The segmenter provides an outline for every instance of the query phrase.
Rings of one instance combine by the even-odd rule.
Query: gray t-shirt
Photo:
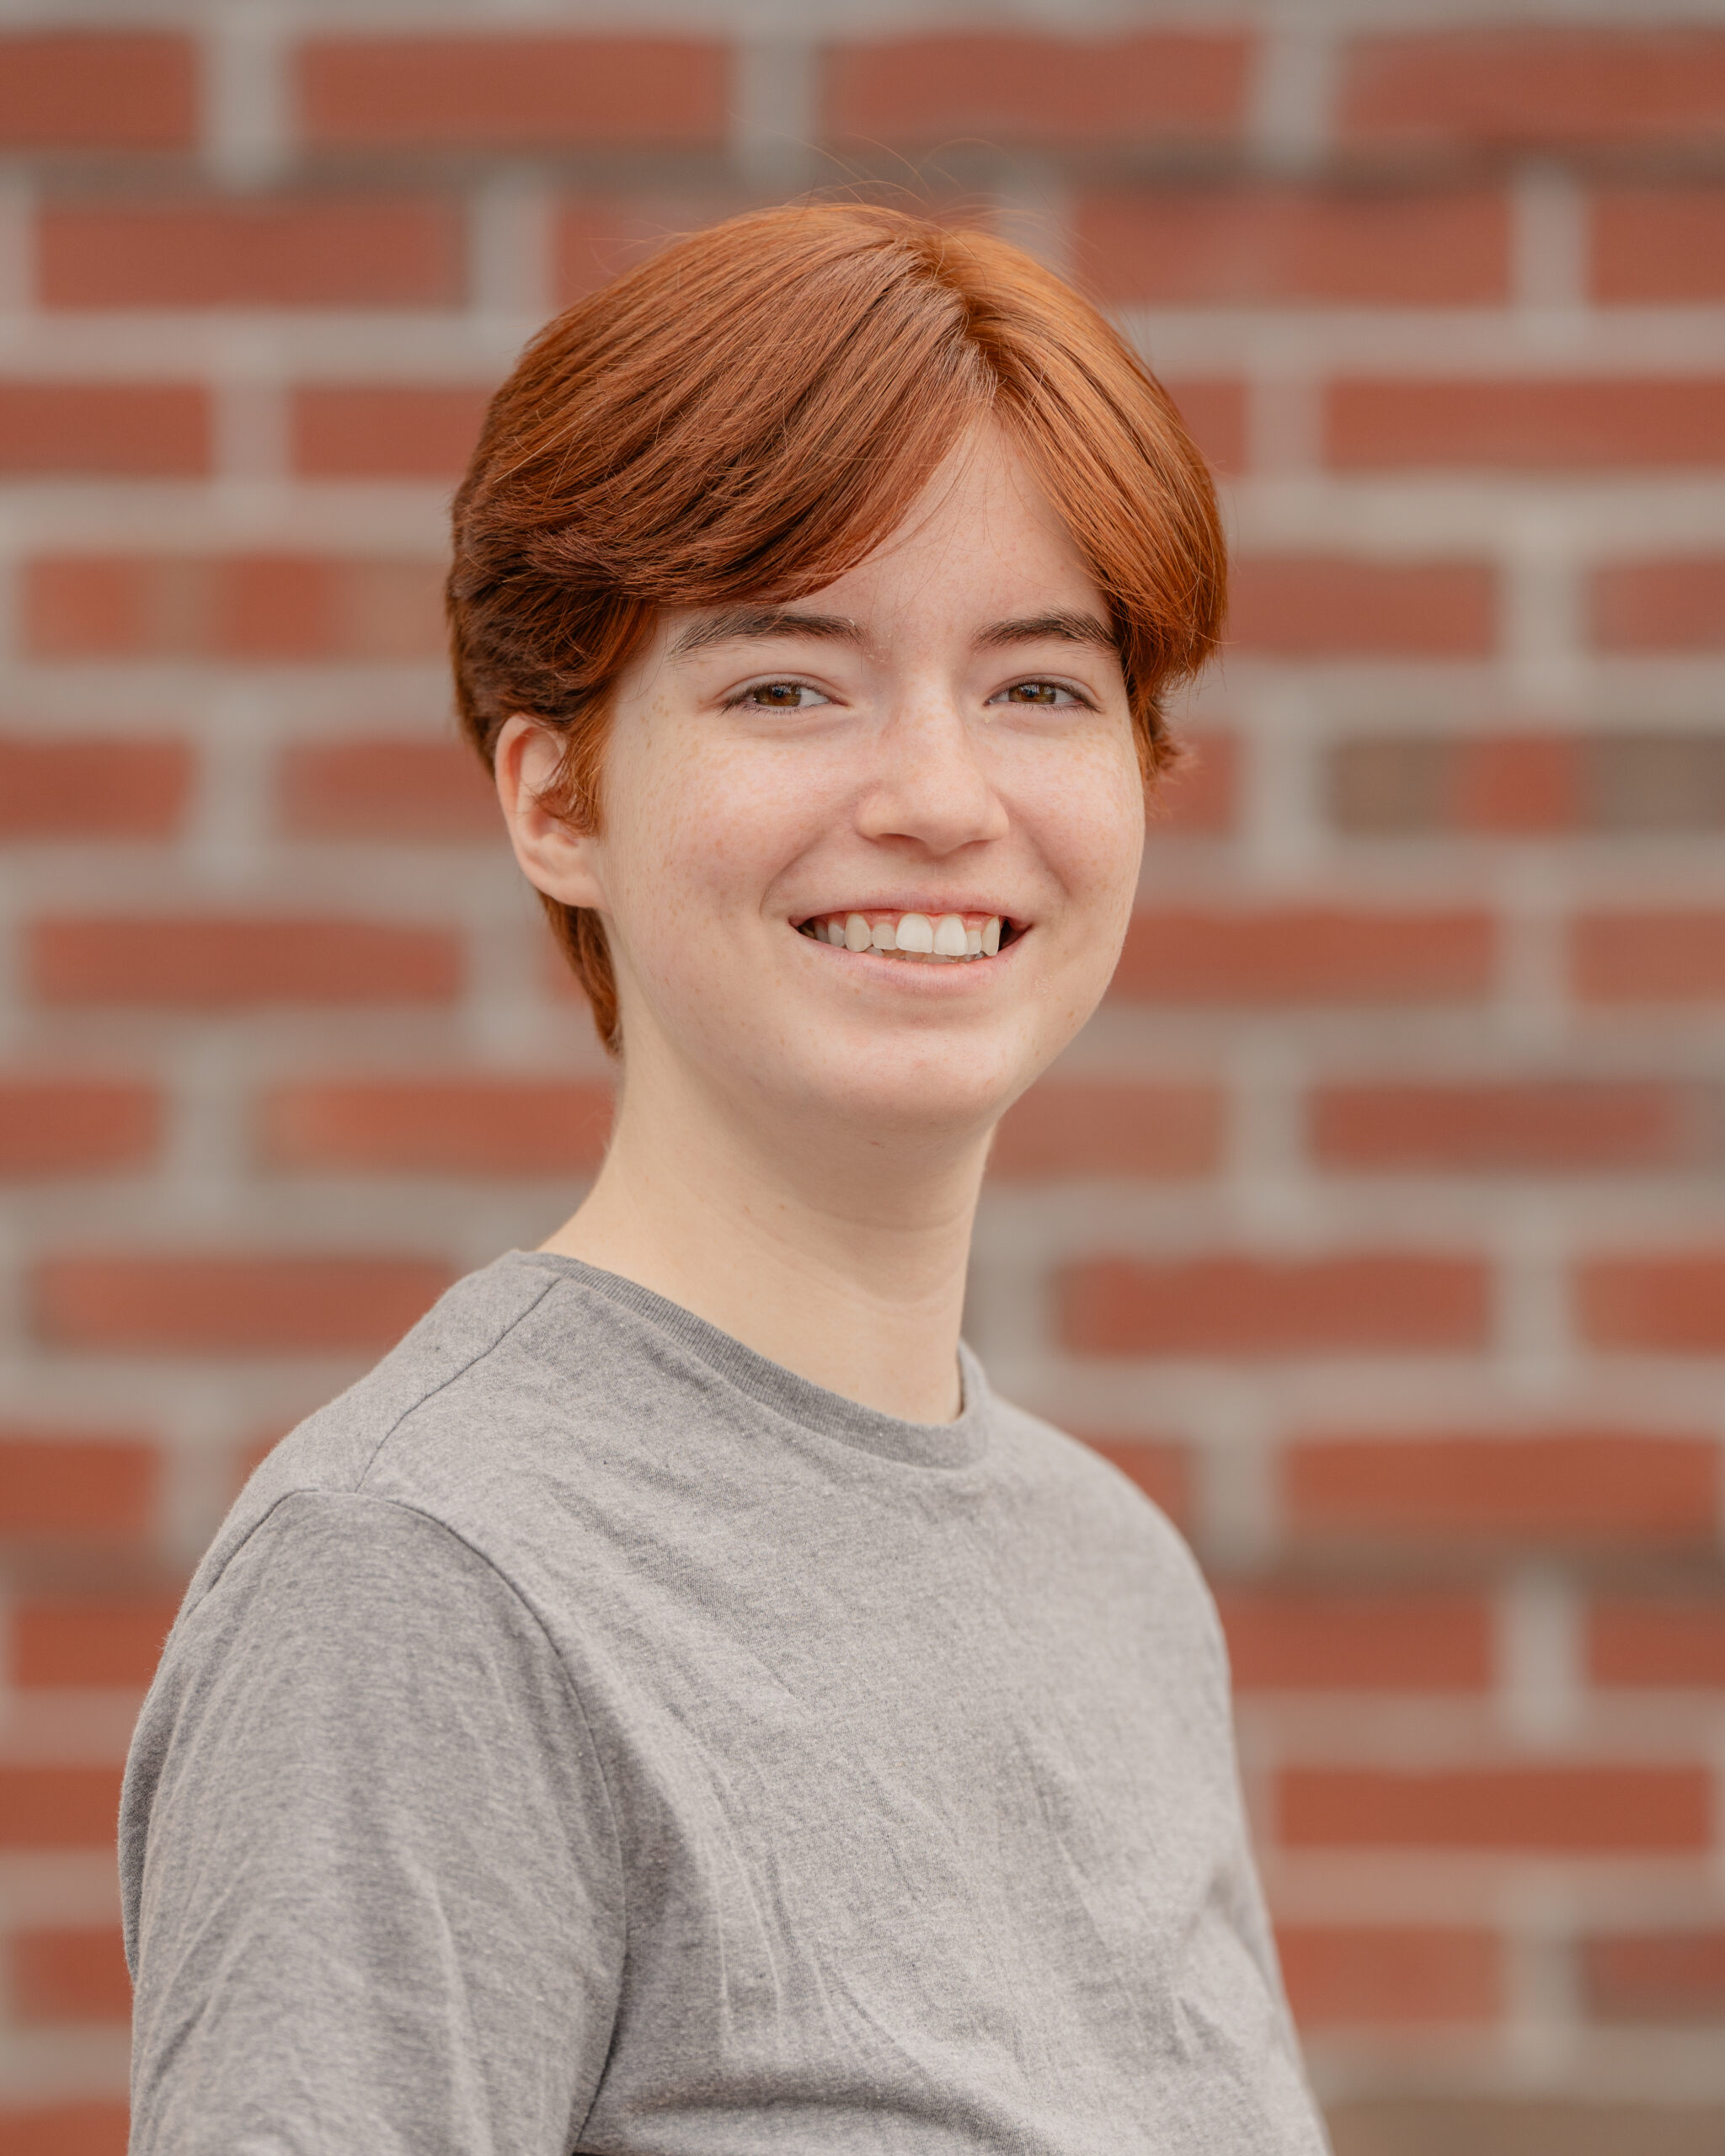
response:
[[[1179,1537],[1124,1478],[1074,1441],[993,1398],[967,1353],[960,1420],[927,1427],[881,1415],[805,1382],[639,1286],[561,1257],[515,1252],[459,1283],[370,1375],[284,1440],[250,1481],[194,1579],[144,1710],[127,1772],[121,1827],[126,1937],[136,1981],[134,2156],[764,2156],[764,2151],[1023,2152],[1024,2156],[1313,2156],[1325,2143],[1302,2079],[1248,1851],[1232,1751],[1224,1655],[1210,1601]]]

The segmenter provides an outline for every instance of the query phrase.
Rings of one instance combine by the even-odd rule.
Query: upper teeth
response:
[[[804,923],[804,930],[817,939],[857,952],[897,953],[911,958],[958,961],[999,953],[1002,925],[1001,916],[975,917],[974,926],[955,913],[933,918],[916,912],[870,917],[858,911],[845,915],[814,918]]]

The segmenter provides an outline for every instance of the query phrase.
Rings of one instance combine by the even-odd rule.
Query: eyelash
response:
[[[1028,677],[1005,686],[990,702],[993,702],[1010,697],[1013,691],[1025,688],[1051,689],[1071,698],[1073,705],[1082,708],[1094,708],[1091,700],[1071,684],[1043,677]],[[1044,708],[1060,708],[1060,706],[1044,706]]]
[[[723,708],[729,710],[740,707],[754,695],[766,690],[786,688],[806,691],[815,696],[825,696],[812,684],[788,678],[770,678],[750,682],[727,696],[723,702]],[[758,708],[801,711],[816,707],[798,705],[795,707],[779,707],[762,706]]]
[[[763,691],[782,688],[804,691],[829,701],[813,684],[785,677],[756,680],[746,684],[724,698],[722,707],[728,710],[742,707],[752,696]],[[1042,677],[1028,677],[1008,684],[988,700],[992,704],[1009,697],[1014,690],[1029,688],[1049,688],[1071,698],[1074,707],[1094,708],[1091,699],[1070,684]],[[798,712],[819,707],[798,705],[795,706],[762,706],[756,708]],[[1062,708],[1057,704],[1042,708]]]

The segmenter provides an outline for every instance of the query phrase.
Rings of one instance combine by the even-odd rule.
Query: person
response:
[[[992,1130],[1102,998],[1132,912],[1150,784],[1170,753],[1164,700],[1216,643],[1226,566],[1211,485],[1167,397],[1121,338],[1074,290],[999,238],[869,206],[804,205],[750,216],[670,245],[550,323],[495,398],[457,504],[449,606],[460,713],[493,766],[508,828],[617,1060],[620,1096],[604,1167],[567,1225],[460,1283],[372,1373],[286,1439],[251,1479],[192,1582],[136,1732],[121,1828],[127,1939],[136,1985],[133,2150],[475,2156],[857,2151],[1287,2156],[1324,2147],[1292,2035],[1242,1814],[1220,1629],[1192,1557],[1151,1503],[1087,1448],[996,1397],[959,1334],[970,1230]]]

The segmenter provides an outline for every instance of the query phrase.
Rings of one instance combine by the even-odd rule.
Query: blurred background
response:
[[[437,609],[446,500],[489,391],[543,318],[670,232],[810,188],[896,189],[1005,227],[1114,309],[1168,381],[1226,482],[1238,576],[1229,650],[1185,717],[1195,760],[1164,796],[1129,949],[1103,1011],[1002,1132],[981,1225],[970,1331],[1002,1388],[1108,1450],[1183,1524],[1215,1582],[1235,1657],[1244,1769],[1292,1995],[1341,2156],[1697,2156],[1725,2149],[1725,5],[1719,0],[1023,1],[598,0],[8,0],[0,8],[0,2156],[117,2156],[124,2143],[127,1988],[116,1934],[112,1820],[126,1737],[184,1576],[259,1451],[385,1348],[451,1276],[547,1232],[574,1204],[602,1142],[607,1073],[451,725]]]

